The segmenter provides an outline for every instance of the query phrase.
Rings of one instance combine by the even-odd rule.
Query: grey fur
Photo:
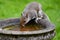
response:
[[[35,22],[44,26],[46,27],[50,26],[48,27],[53,26],[54,26],[47,15],[42,11],[41,4],[40,4],[36,2],[31,2],[33,3],[29,3],[24,10],[22,14],[23,17],[26,17],[25,20],[26,20],[25,24],[29,22],[30,20],[36,18]],[[26,15],[28,12],[28,16],[27,18]],[[38,10],[38,11],[37,12],[37,10]]]
[[[40,4],[36,2],[32,2],[32,3],[27,4],[26,8],[23,10],[22,15],[24,18],[25,16],[25,22],[26,20],[25,24],[29,22],[31,19],[38,18],[39,15],[40,19],[42,15],[40,15],[42,14],[38,12],[42,10],[41,8],[41,4]],[[26,13],[28,16],[26,18]]]

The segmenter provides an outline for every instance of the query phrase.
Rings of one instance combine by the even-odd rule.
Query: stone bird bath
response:
[[[7,26],[16,25],[18,26],[20,21],[19,18],[10,18],[12,19],[8,19],[0,20],[0,40],[50,40],[54,38],[55,34],[55,28],[53,26],[45,28],[46,29],[32,31],[19,31],[7,30],[2,29]]]

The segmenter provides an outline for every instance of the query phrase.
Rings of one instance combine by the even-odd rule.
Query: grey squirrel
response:
[[[41,5],[40,4],[36,2],[34,2],[27,4],[27,5],[23,12],[22,13],[21,17],[20,18],[20,25],[24,26],[24,25],[30,21],[31,19],[38,18],[38,17],[41,18],[42,16],[41,12],[40,14],[41,9]]]
[[[27,23],[32,19],[36,18],[35,22],[40,24],[44,26],[48,26],[46,27],[51,26],[52,26],[52,24],[50,20],[46,14],[44,13],[43,13],[42,9],[41,4],[40,4],[36,2],[31,2],[33,3],[29,3],[26,7],[22,13],[22,16],[20,18],[20,24],[21,26],[25,26],[26,22]]]

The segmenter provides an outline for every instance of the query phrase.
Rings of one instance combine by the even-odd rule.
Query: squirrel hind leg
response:
[[[38,20],[43,18],[36,18],[35,22],[38,23],[37,20]]]

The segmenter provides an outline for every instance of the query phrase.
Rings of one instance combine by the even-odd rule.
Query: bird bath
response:
[[[55,34],[55,28],[53,26],[45,28],[45,29],[38,30],[30,31],[21,31],[9,30],[2,29],[5,28],[7,26],[8,27],[9,26],[19,26],[20,19],[18,18],[10,18],[12,19],[8,19],[0,20],[0,40],[50,40],[54,38]],[[12,27],[12,28],[13,28],[14,27]]]

